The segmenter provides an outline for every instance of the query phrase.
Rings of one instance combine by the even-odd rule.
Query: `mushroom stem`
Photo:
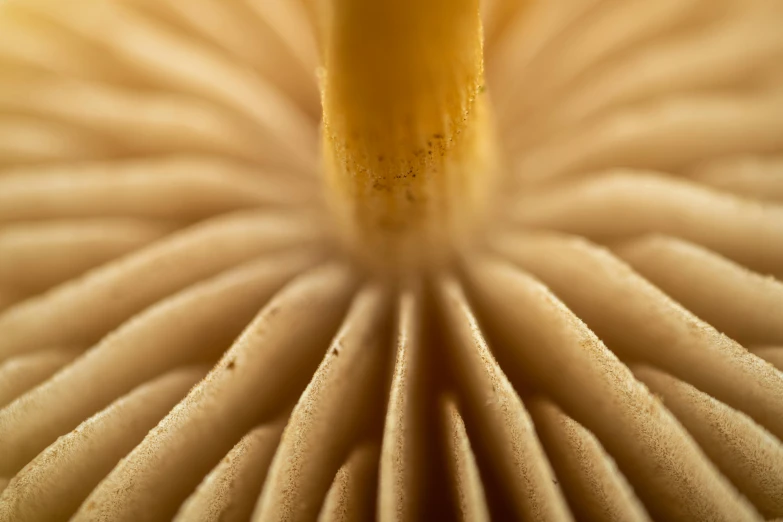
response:
[[[324,147],[327,180],[336,214],[348,243],[362,257],[376,265],[408,268],[444,258],[465,242],[479,221],[498,157],[484,88],[482,33],[478,0],[334,0],[323,75]]]

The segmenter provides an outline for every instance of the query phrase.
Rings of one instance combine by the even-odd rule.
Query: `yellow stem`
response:
[[[350,247],[378,266],[409,267],[443,259],[468,238],[482,212],[496,158],[484,86],[482,36],[478,0],[334,0],[325,58],[325,75],[323,79],[324,145],[327,179],[335,210]]]

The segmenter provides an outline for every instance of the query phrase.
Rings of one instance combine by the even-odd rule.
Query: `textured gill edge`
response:
[[[172,371],[139,386],[84,422],[49,446],[16,475],[0,498],[0,520],[14,522],[68,519],[90,492],[110,471],[184,395],[190,388],[206,374],[206,367],[188,367]]]
[[[616,254],[631,265],[637,272],[700,318],[722,332],[746,346],[753,345],[783,343],[783,283],[771,277],[763,277],[700,246],[668,236],[654,236],[637,239],[614,249]]]
[[[464,413],[469,433],[479,447],[485,448],[515,516],[540,520],[569,521],[571,517],[558,486],[554,484],[554,475],[534,430],[533,424],[518,395],[490,351],[460,284],[453,276],[442,276],[436,282],[436,297],[450,341],[449,347],[456,381],[460,383],[459,391],[465,408]]]
[[[652,368],[640,366],[632,368],[634,372],[650,389],[664,400],[667,408],[675,414],[708,456],[725,475],[759,510],[765,518],[783,517],[783,444],[744,414],[729,407],[688,384]]]
[[[238,522],[247,521],[250,517],[257,498],[261,490],[287,418],[285,413],[282,418],[255,428],[242,438],[209,474],[205,476],[197,488],[181,506],[174,520],[176,522]]]
[[[248,326],[205,379],[194,388],[97,487],[76,515],[74,521],[100,520],[127,521],[166,520],[172,518],[181,504],[202,478],[254,425],[280,414],[286,402],[297,395],[314,368],[343,313],[356,283],[346,266],[330,264],[306,272],[281,289]],[[113,493],[118,487],[125,492],[119,497]]]
[[[75,361],[50,379],[21,397],[0,412],[0,439],[10,452],[0,458],[0,469],[6,472],[15,470],[60,435],[74,427],[82,420],[132,388],[161,373],[181,365],[214,361],[225,350],[271,296],[292,277],[315,264],[321,257],[316,251],[301,251],[263,257],[200,282],[158,303],[130,319]]]
[[[52,221],[32,221],[0,224],[0,286],[12,289],[20,296],[30,296],[74,278],[93,268],[141,248],[161,238],[176,229],[176,224],[145,219],[97,217],[86,219],[71,219]]]
[[[568,175],[616,167],[647,169],[677,170],[716,156],[743,153],[761,153],[779,150],[783,142],[783,95],[778,91],[744,93],[688,95],[676,95],[669,99],[657,100],[613,112],[573,128],[557,138],[519,153],[514,174],[521,183],[548,181]]]
[[[758,202],[719,192],[689,181],[679,180],[657,173],[641,171],[617,170],[591,178],[521,196],[510,211],[511,218],[520,225],[547,228],[580,235],[603,242],[612,242],[629,239],[647,233],[669,234],[701,245],[763,274],[781,274],[783,265],[783,206]]]
[[[304,520],[316,517],[336,472],[360,436],[382,420],[373,401],[382,398],[383,373],[388,357],[385,334],[388,327],[385,323],[390,308],[389,297],[384,288],[369,284],[357,294],[342,325],[332,341],[320,365],[294,409],[270,468],[269,475],[253,515],[253,521],[274,520]]]
[[[484,326],[491,336],[495,353],[517,387],[533,386],[550,396],[570,416],[594,433],[617,462],[652,515],[672,520],[710,519],[715,520],[758,520],[757,514],[718,472],[674,418],[646,388],[634,379],[630,371],[596,336],[591,330],[542,284],[506,261],[478,258],[465,266]]]
[[[384,428],[380,458],[378,504],[377,518],[382,522],[402,522],[416,519],[422,511],[421,491],[425,480],[423,465],[424,410],[423,383],[423,353],[426,348],[421,337],[422,306],[420,292],[407,288],[400,295],[397,302],[396,353]]]
[[[296,178],[286,177],[277,172],[221,157],[202,154],[194,154],[119,161],[69,164],[0,170],[0,222],[72,218],[127,217],[170,220],[185,222],[206,218],[219,213],[239,210],[251,206],[268,206],[314,203],[314,187]]]
[[[352,451],[346,461],[337,472],[327,494],[317,520],[321,522],[360,522],[372,519],[377,489],[379,449],[377,443],[363,443]]]
[[[574,420],[567,416],[551,401],[543,397],[532,397],[526,401],[540,438],[573,511],[586,521],[627,521],[650,522],[649,517],[625,478],[593,434]]]
[[[266,252],[316,239],[320,228],[309,217],[254,211],[247,211],[217,217],[179,232],[92,271],[82,278],[66,282],[47,293],[19,304],[0,314],[0,328],[5,334],[0,340],[0,359],[63,342],[90,344],[121,323],[128,317],[160,299],[201,279]],[[42,323],[49,327],[39,328]]]
[[[475,459],[464,423],[453,397],[444,397],[441,401],[441,413],[444,430],[443,435],[447,462],[453,497],[455,501],[458,520],[465,522],[487,522],[491,520],[478,467]]]
[[[651,364],[667,371],[731,406],[749,415],[779,438],[783,437],[783,405],[778,399],[783,393],[783,374],[687,311],[633,271],[609,252],[580,238],[541,233],[541,234],[510,236],[498,241],[495,246],[508,257],[541,279],[598,335],[621,357]]]

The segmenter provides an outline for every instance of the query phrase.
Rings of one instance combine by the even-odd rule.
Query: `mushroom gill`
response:
[[[0,521],[399,521],[428,520],[753,521],[783,518],[783,25],[783,8],[778,0],[215,0],[8,0],[0,4]]]

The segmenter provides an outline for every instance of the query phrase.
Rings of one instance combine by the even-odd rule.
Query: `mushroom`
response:
[[[783,13],[777,0],[374,0],[6,0],[0,11],[0,521],[404,521],[423,520],[755,521],[783,517]]]

